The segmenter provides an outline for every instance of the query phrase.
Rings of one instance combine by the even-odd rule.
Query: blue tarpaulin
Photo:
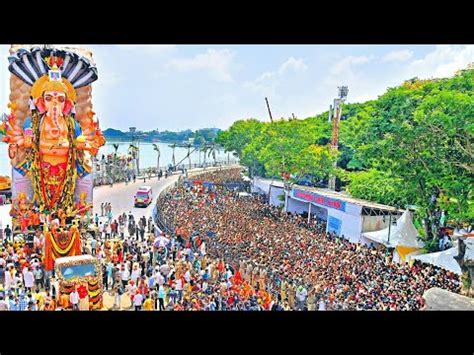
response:
[[[203,181],[203,186],[208,189],[214,189],[215,185],[213,182],[209,182],[205,181],[204,183]]]

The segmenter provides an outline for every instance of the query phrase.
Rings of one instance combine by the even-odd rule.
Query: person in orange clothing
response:
[[[217,268],[219,272],[219,274],[223,274],[225,270],[225,266],[223,261],[222,259],[220,260],[219,261]]]
[[[44,309],[46,311],[54,311],[56,309],[56,305],[55,301],[51,298],[47,298],[45,302]]]
[[[65,294],[67,293],[62,293],[60,297],[59,302],[60,306],[64,309],[68,309],[69,307],[69,295]]]
[[[236,271],[234,276],[233,277],[233,281],[236,285],[240,285],[242,283],[243,279],[241,275],[239,270],[236,267]]]
[[[37,212],[32,212],[31,214],[30,221],[30,225],[34,226],[38,226],[40,223],[39,217],[39,213]]]
[[[143,309],[146,311],[153,311],[155,309],[154,306],[154,302],[152,298],[151,297],[147,297],[143,304]]]

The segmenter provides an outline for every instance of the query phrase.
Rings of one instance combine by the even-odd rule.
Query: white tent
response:
[[[423,254],[410,256],[411,259],[418,260],[425,263],[440,267],[449,271],[456,273],[460,275],[461,274],[461,270],[457,262],[453,257],[458,255],[458,246],[456,241],[453,247],[444,251],[426,254]]]
[[[389,227],[381,230],[363,233],[362,237],[384,245],[387,247],[393,247],[401,246],[413,248],[421,248],[424,246],[423,242],[418,239],[418,233],[412,221],[412,213],[407,209],[397,221],[396,225],[390,227],[390,239],[388,242],[389,236]]]

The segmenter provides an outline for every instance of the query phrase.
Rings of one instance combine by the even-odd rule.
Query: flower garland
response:
[[[66,173],[60,189],[61,193],[54,200],[45,189],[45,183],[43,180],[43,172],[41,168],[41,154],[39,150],[40,140],[40,125],[42,116],[35,110],[32,114],[32,129],[34,133],[32,148],[27,157],[27,159],[31,162],[30,175],[34,192],[34,199],[40,207],[40,211],[48,210],[49,211],[63,209],[68,215],[73,211],[74,198],[74,194],[77,177],[77,171],[75,164],[78,157],[75,136],[75,120],[70,116],[64,117],[68,130],[68,134],[69,148]]]
[[[45,266],[48,271],[52,270],[55,260],[59,257],[64,257],[68,256],[81,255],[81,247],[80,234],[77,226],[73,225],[70,229],[67,235],[67,240],[62,243],[58,240],[59,238],[51,231],[45,231]]]

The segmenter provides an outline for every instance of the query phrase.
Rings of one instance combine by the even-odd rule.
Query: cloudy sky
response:
[[[269,120],[264,97],[268,97],[274,117],[289,117],[293,113],[300,119],[325,111],[337,93],[337,86],[345,85],[349,86],[348,102],[360,102],[376,98],[387,89],[415,76],[422,78],[451,76],[457,70],[474,61],[474,45],[438,46],[344,45],[267,45],[218,45],[178,45],[91,45],[86,47],[92,50],[99,72],[99,80],[93,84],[93,98],[94,108],[104,129],[110,127],[126,130],[131,126],[135,126],[140,130],[179,130],[211,127],[228,128],[235,120],[252,117],[264,120]],[[7,67],[8,45],[0,45],[0,112],[6,112],[8,96],[9,74]]]

